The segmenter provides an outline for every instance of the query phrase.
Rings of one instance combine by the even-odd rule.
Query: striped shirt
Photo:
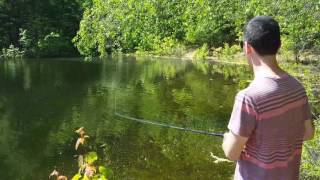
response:
[[[292,180],[299,179],[299,171],[304,132],[304,121],[311,118],[311,114],[305,90],[298,80],[287,74],[280,77],[265,77],[255,78],[247,88],[239,92],[236,96],[232,114],[228,126],[229,130],[238,135],[249,138],[237,164],[234,179],[239,180]]]

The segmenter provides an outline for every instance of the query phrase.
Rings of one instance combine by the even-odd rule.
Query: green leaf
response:
[[[107,168],[103,166],[99,166],[99,168],[98,169],[100,174],[106,177],[110,177],[109,178],[113,175],[113,171],[109,168]]]
[[[98,157],[96,152],[89,152],[89,153],[85,155],[85,162],[89,163],[87,164],[91,164],[94,163],[97,159],[98,161]]]
[[[103,175],[102,175],[97,179],[100,180],[107,180],[107,178]]]
[[[99,173],[105,176],[107,176],[108,172],[106,168],[103,166],[99,166],[98,170],[99,168]]]
[[[92,180],[107,180],[107,178],[103,175],[97,175],[93,177]]]
[[[90,178],[85,175],[83,179],[84,180],[90,180]]]
[[[71,180],[78,180],[82,178],[81,174],[79,173],[77,173],[77,174],[73,176]]]

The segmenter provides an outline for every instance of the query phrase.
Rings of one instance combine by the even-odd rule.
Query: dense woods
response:
[[[86,9],[80,24],[80,29],[74,41],[80,53],[86,56],[91,55],[99,55],[103,56],[108,52],[120,50],[121,52],[150,51],[156,54],[171,54],[173,49],[181,49],[181,47],[199,47],[206,43],[209,47],[216,48],[222,46],[226,43],[231,44],[236,44],[242,39],[243,27],[248,20],[257,15],[269,15],[273,16],[280,22],[283,34],[283,43],[284,47],[297,53],[308,48],[312,48],[319,44],[320,17],[319,10],[320,5],[318,1],[259,1],[255,0],[249,1],[236,1],[222,0],[214,2],[206,0],[152,1],[145,0],[137,1],[111,0],[107,1],[103,0],[93,0],[92,6]]]
[[[0,0],[0,47],[4,52],[6,50],[10,52],[15,47],[26,56],[29,57],[60,57],[73,56],[78,54],[71,41],[78,29],[78,25],[81,18],[82,10],[81,4],[77,1],[57,0],[53,1],[31,0],[18,0],[14,1],[8,0]]]
[[[61,57],[81,55],[86,56],[105,56],[110,53],[119,52],[123,53],[146,52],[159,55],[177,55],[184,53],[187,49],[207,46],[211,49],[239,43],[242,39],[243,27],[248,20],[257,15],[271,15],[279,21],[282,29],[283,49],[293,51],[297,60],[302,51],[319,49],[320,40],[320,1],[301,1],[297,0],[287,1],[282,0],[278,1],[269,0],[265,1],[253,0],[249,1],[221,0],[213,2],[208,0],[183,0],[177,1],[173,0],[157,1],[142,0],[138,1],[128,0],[87,0],[83,1],[77,0],[34,1],[28,0],[20,0],[14,1],[0,0],[0,46],[4,55],[14,48],[23,51],[23,55],[31,57]]]

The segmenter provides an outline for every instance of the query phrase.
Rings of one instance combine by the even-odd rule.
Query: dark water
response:
[[[220,157],[224,157],[221,148],[221,138],[201,135],[143,124],[120,118],[114,115],[115,107],[117,112],[134,117],[153,120],[178,126],[215,132],[221,132],[225,131],[235,95],[238,90],[246,85],[246,81],[238,81],[249,77],[246,68],[225,65],[201,63],[193,64],[189,62],[170,60],[136,60],[132,58],[119,58],[93,62],[84,62],[80,60],[36,60],[0,61],[0,179],[47,179],[50,172],[55,168],[71,178],[78,170],[74,147],[77,136],[74,130],[79,127],[84,126],[89,134],[88,145],[90,149],[98,152],[100,164],[112,169],[113,175],[110,179],[229,179],[234,172],[234,163],[221,163],[215,164],[210,156],[210,152]]]

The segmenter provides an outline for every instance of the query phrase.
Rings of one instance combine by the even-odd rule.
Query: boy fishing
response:
[[[303,141],[312,139],[314,135],[314,127],[311,118],[311,114],[305,90],[299,81],[280,68],[277,62],[276,55],[281,45],[280,34],[280,28],[278,22],[268,16],[258,16],[249,21],[245,28],[244,46],[243,48],[249,64],[252,68],[254,73],[254,79],[246,89],[240,91],[236,96],[232,114],[228,126],[229,132],[225,133],[222,146],[226,156],[231,160],[237,161],[234,177],[237,180],[294,180],[299,179],[299,170]]]

